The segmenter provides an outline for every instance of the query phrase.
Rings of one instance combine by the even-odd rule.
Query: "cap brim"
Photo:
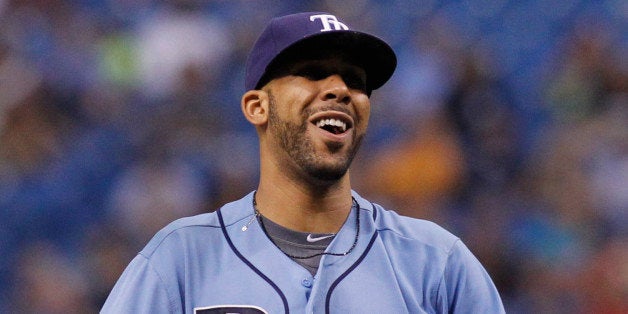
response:
[[[382,40],[375,36],[357,31],[331,31],[314,34],[306,37],[294,43],[286,48],[277,56],[271,61],[266,70],[266,73],[280,62],[287,56],[301,56],[304,58],[318,51],[340,51],[351,59],[351,61],[365,70],[367,79],[367,88],[371,91],[380,87],[388,81],[394,72],[397,64],[396,55],[390,46]]]

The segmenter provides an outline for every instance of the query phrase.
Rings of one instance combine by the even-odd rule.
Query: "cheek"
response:
[[[370,115],[370,103],[367,97],[364,95],[365,100],[360,98],[356,103],[355,107],[356,115],[358,122],[357,128],[359,132],[364,133],[368,126]]]
[[[293,88],[289,90],[285,90],[282,99],[282,105],[286,113],[290,116],[294,118],[302,118],[307,115],[307,110],[309,106],[314,100],[316,94],[309,89],[305,88]]]

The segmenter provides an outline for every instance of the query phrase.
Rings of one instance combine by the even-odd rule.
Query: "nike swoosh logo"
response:
[[[334,235],[334,234],[317,237],[313,237],[312,234],[308,234],[307,238],[305,239],[309,242],[318,242],[318,241],[333,237]]]

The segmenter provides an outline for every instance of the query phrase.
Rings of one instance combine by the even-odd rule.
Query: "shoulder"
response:
[[[186,240],[188,241],[202,234],[207,234],[207,231],[214,230],[220,231],[220,224],[218,220],[216,212],[212,212],[178,219],[172,222],[157,232],[140,253],[147,258],[150,258],[160,247],[172,245],[174,241]]]
[[[216,211],[178,219],[172,222],[157,232],[140,253],[142,255],[149,259],[157,252],[165,251],[171,254],[193,246],[198,242],[203,242],[209,245],[213,242],[217,243],[222,241],[223,235],[221,225],[228,226],[251,215],[246,209],[246,199],[250,196],[246,196],[245,198],[226,204]]]
[[[393,210],[387,209],[380,205],[361,198],[360,205],[361,209],[366,210],[371,213],[374,220],[375,227],[382,237],[394,239],[398,241],[402,240],[406,242],[429,247],[448,254],[453,250],[457,242],[461,242],[459,238],[441,226],[431,221],[400,215]]]
[[[400,215],[392,210],[387,210],[375,203],[373,207],[377,208],[380,215],[379,219],[376,223],[380,232],[391,233],[397,236],[422,243],[422,244],[436,248],[450,253],[456,243],[460,241],[459,238],[441,226],[431,221],[404,216]]]
[[[373,218],[373,223],[391,261],[398,265],[407,266],[412,269],[418,265],[429,265],[429,268],[422,268],[424,272],[431,272],[433,280],[439,285],[433,294],[443,308],[448,309],[460,308],[465,309],[465,313],[504,313],[499,295],[489,275],[479,261],[460,239],[449,231],[435,223],[430,221],[403,216],[392,210],[388,210],[379,205],[360,198],[360,209],[371,214]],[[423,273],[422,278],[428,278],[429,274]]]

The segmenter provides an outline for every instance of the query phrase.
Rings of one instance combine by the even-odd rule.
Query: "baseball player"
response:
[[[370,111],[370,94],[390,78],[396,66],[396,56],[390,46],[375,36],[353,30],[334,15],[318,12],[288,15],[271,20],[254,45],[246,64],[245,91],[241,100],[242,113],[256,129],[260,143],[260,180],[257,190],[211,213],[179,219],[161,230],[133,260],[117,282],[102,309],[102,313],[504,313],[498,293],[487,272],[460,239],[431,222],[401,216],[367,200],[351,189],[349,167],[367,129]]]

